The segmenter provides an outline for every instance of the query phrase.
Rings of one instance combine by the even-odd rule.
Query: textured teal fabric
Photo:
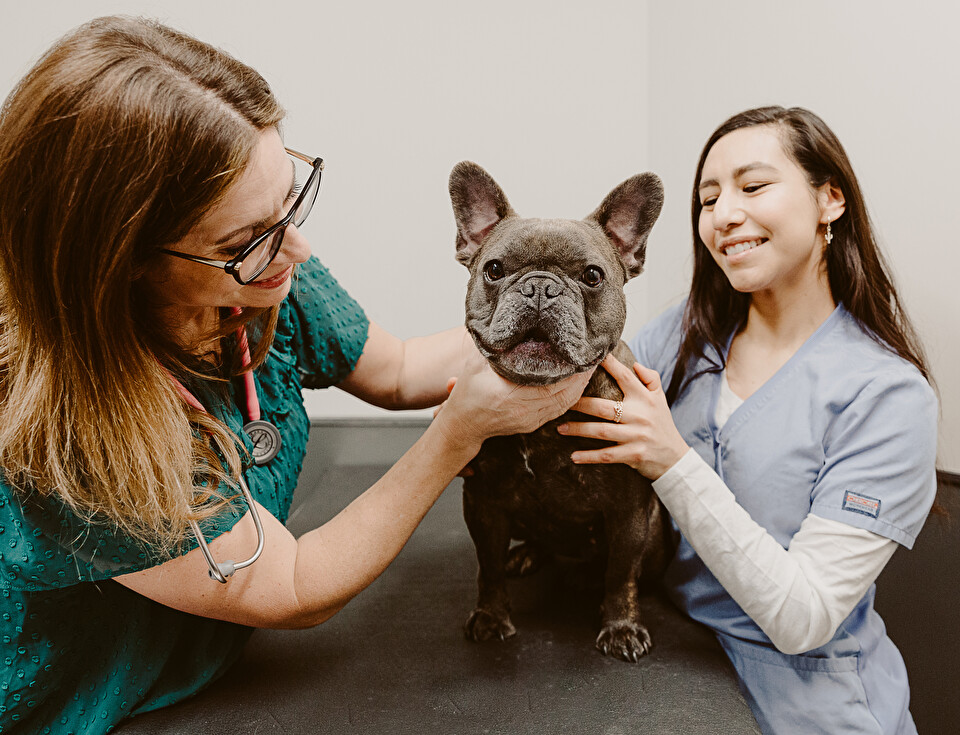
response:
[[[194,694],[225,671],[239,655],[252,629],[179,612],[141,597],[111,579],[118,575],[147,568],[163,561],[153,549],[143,547],[105,527],[85,524],[56,502],[14,492],[0,480],[0,694],[0,733],[105,733],[124,717],[159,708]],[[266,361],[255,375],[263,417],[279,427],[284,441],[277,457],[264,467],[248,467],[243,474],[255,498],[280,520],[285,522],[304,457],[309,428],[300,387],[323,388],[337,383],[351,371],[366,344],[368,321],[362,310],[315,258],[300,267],[292,292],[281,307],[275,340]],[[200,401],[251,448],[250,439],[241,431],[245,419],[235,400],[212,403],[214,393],[201,392]],[[203,527],[207,541],[232,528],[247,508],[240,502]]]

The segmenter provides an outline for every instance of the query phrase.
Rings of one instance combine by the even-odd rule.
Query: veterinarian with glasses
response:
[[[604,364],[625,391],[623,402],[583,399],[576,409],[615,423],[568,424],[563,432],[614,441],[613,448],[573,454],[577,463],[627,463],[651,480],[683,537],[665,579],[673,598],[690,616],[712,628],[737,671],[742,690],[765,734],[826,733],[914,734],[905,665],[874,608],[874,581],[899,545],[911,548],[934,500],[938,408],[924,356],[877,245],[857,180],[840,142],[821,119],[807,110],[770,107],[746,111],[729,119],[710,137],[699,160],[693,188],[694,274],[688,299],[645,326],[630,344],[639,362],[632,371],[609,359]]]
[[[56,43],[11,93],[0,113],[0,624],[0,731],[103,733],[127,717],[186,698],[219,676],[236,660],[253,627],[293,628],[317,625],[335,614],[391,562],[437,497],[489,436],[531,430],[562,413],[580,396],[589,376],[583,374],[551,388],[518,388],[493,374],[462,329],[402,342],[376,327],[316,259],[299,231],[320,191],[323,161],[285,147],[278,130],[284,113],[262,76],[219,50],[157,23],[107,17],[85,25]],[[410,408],[446,403],[422,438],[384,477],[328,523],[296,540],[284,527],[310,430],[300,390],[333,385],[383,407]]]

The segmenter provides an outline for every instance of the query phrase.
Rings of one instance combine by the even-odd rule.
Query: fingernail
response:
[[[568,429],[568,425],[564,423],[565,424],[562,424],[558,425],[557,430],[559,433],[566,433]]]

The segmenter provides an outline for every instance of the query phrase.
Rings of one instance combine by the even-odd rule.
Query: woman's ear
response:
[[[831,180],[818,189],[818,202],[820,210],[820,223],[823,224],[836,221],[845,211],[845,198],[843,193],[835,181]]]

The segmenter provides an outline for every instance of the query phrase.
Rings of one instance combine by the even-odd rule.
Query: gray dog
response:
[[[634,358],[621,339],[626,313],[623,283],[642,271],[647,237],[660,211],[664,195],[659,178],[650,172],[633,177],[616,187],[590,216],[580,221],[519,218],[496,182],[478,165],[463,161],[451,171],[450,192],[457,225],[457,259],[470,269],[465,323],[477,346],[498,374],[519,384],[545,385],[597,365],[610,352],[631,367]],[[504,639],[514,635],[505,576],[531,573],[547,555],[606,557],[602,628],[595,645],[604,653],[633,662],[649,650],[651,639],[639,616],[638,580],[660,576],[672,550],[667,514],[647,481],[626,465],[573,465],[571,452],[604,444],[595,440],[559,436],[555,427],[562,421],[584,417],[570,412],[533,433],[487,439],[464,481],[464,515],[479,558],[479,598],[464,628],[470,640]],[[605,371],[598,368],[583,395],[622,399],[621,390]],[[511,549],[511,539],[523,542]]]

